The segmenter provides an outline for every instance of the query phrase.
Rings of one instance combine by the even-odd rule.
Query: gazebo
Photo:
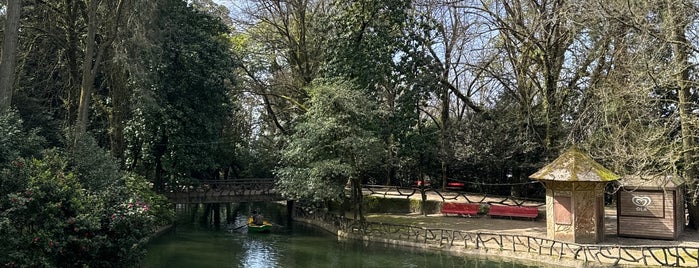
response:
[[[577,243],[596,243],[602,241],[604,237],[604,190],[607,183],[618,179],[618,176],[595,161],[588,155],[577,148],[573,147],[529,177],[542,182],[546,188],[546,202],[547,238]]]

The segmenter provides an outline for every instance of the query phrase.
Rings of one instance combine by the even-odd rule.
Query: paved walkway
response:
[[[546,223],[545,219],[529,220],[506,219],[498,218],[493,219],[488,216],[469,217],[455,216],[444,216],[439,214],[424,215],[411,213],[403,214],[367,214],[367,220],[371,221],[388,223],[412,225],[426,227],[459,230],[477,232],[486,232],[529,235],[529,236],[546,238]],[[648,239],[626,238],[617,236],[616,207],[607,207],[605,211],[605,240],[599,244],[661,246],[680,245],[690,247],[699,247],[699,231],[690,229],[684,231],[676,241]],[[503,198],[489,197],[485,198],[477,195],[465,195],[449,202],[467,202],[467,200],[485,202],[500,202]],[[373,194],[372,196],[391,198],[407,198],[395,192],[391,193],[387,191],[382,194]],[[427,200],[443,201],[439,195],[430,192]],[[544,203],[526,202],[525,205],[539,205],[543,210]],[[421,199],[419,192],[409,198]]]

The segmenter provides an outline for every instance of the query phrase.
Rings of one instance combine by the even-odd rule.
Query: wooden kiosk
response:
[[[684,194],[682,185],[668,176],[637,176],[622,178],[619,182],[621,187],[617,193],[617,236],[630,237],[673,240],[677,239],[684,229],[685,223],[685,213]]]
[[[607,183],[619,179],[616,175],[595,161],[588,155],[574,147],[564,153],[552,162],[529,177],[543,183],[546,188],[546,203],[547,235],[549,239],[578,243],[598,243],[604,239],[604,190]]]

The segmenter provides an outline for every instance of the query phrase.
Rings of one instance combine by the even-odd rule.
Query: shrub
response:
[[[21,167],[26,175],[26,184],[22,190],[4,194],[0,198],[0,234],[5,240],[0,245],[0,265],[23,267],[109,267],[134,265],[144,256],[143,242],[155,229],[158,213],[165,214],[164,212],[153,212],[151,202],[157,203],[159,207],[163,206],[157,195],[148,193],[143,177],[127,177],[118,180],[109,187],[95,191],[87,191],[75,174],[70,172],[65,158],[52,149],[43,159],[29,161]]]

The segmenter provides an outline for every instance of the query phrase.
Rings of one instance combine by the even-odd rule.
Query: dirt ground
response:
[[[488,232],[508,234],[519,234],[546,238],[546,219],[525,220],[502,218],[491,218],[487,216],[468,217],[460,216],[444,216],[440,214],[432,214],[425,216],[419,214],[408,213],[404,214],[367,214],[367,220],[377,222],[412,225],[417,226],[477,232]],[[626,238],[617,236],[616,207],[607,207],[605,211],[605,240],[598,244],[625,245],[652,245],[656,246],[679,245],[690,247],[699,247],[699,232],[691,229],[685,230],[678,239],[673,241],[649,239]],[[461,196],[449,202],[467,201],[466,199],[484,202],[501,202],[499,198],[486,198],[473,195],[471,196]],[[427,199],[442,201],[441,197],[435,194],[430,194]],[[544,203],[526,202],[526,205],[540,205],[540,210],[544,209]],[[395,197],[387,192],[382,194],[371,194],[374,196]],[[409,198],[419,198],[419,194],[415,194]],[[404,196],[397,196],[401,198],[407,198]]]

